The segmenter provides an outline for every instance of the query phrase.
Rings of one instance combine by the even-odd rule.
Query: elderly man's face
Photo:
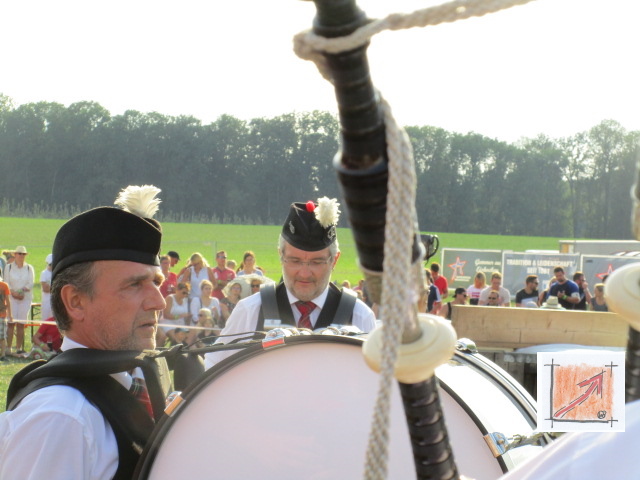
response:
[[[293,293],[295,297],[302,301],[310,301],[320,295],[326,288],[330,280],[332,272],[339,257],[339,252],[334,258],[330,258],[329,248],[314,252],[304,251],[285,243],[284,251],[280,252],[282,262],[284,283],[288,290]]]
[[[68,333],[71,338],[90,348],[106,350],[139,350],[155,348],[155,339],[159,314],[167,305],[159,289],[164,279],[159,267],[126,261],[97,261],[94,266],[95,270],[94,292],[92,296],[78,293],[71,308],[73,313],[71,327]],[[64,288],[74,288],[68,285]]]

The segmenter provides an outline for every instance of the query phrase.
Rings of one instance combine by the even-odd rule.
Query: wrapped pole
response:
[[[348,217],[354,236],[360,264],[365,274],[375,302],[380,302],[381,276],[383,269],[389,174],[385,124],[379,99],[371,81],[366,53],[367,44],[344,52],[323,54],[332,77],[338,103],[342,142],[341,148],[334,160]],[[414,381],[401,380],[401,390],[412,442],[417,478],[444,479],[458,478],[458,474],[449,442],[438,394],[436,379],[431,374]],[[353,0],[314,0],[317,10],[313,30],[316,35],[328,38],[347,36],[369,21]],[[429,320],[424,320],[420,326],[414,317],[407,316],[402,333],[402,344],[428,343],[426,332],[435,333]],[[412,264],[418,262],[424,257],[416,223],[411,253]],[[379,338],[372,335],[365,345],[371,350],[379,350]],[[367,358],[368,363],[373,366],[377,361]]]

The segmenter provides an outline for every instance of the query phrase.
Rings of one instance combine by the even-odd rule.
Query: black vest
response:
[[[351,325],[356,299],[355,295],[350,291],[340,290],[332,283],[330,283],[326,301],[315,324],[314,329],[329,327],[332,324]],[[284,283],[280,283],[276,288],[272,285],[265,285],[260,291],[262,303],[258,318],[256,329],[258,331],[264,330],[265,318],[272,320],[281,320],[282,324],[295,326],[296,322],[293,314]]]
[[[13,410],[24,397],[41,388],[53,385],[66,385],[77,389],[100,410],[111,426],[118,444],[119,464],[114,479],[131,479],[142,450],[155,426],[145,409],[121,384],[112,378],[109,374],[132,370],[136,367],[142,367],[156,419],[161,418],[164,410],[165,388],[163,376],[168,375],[168,370],[159,369],[155,360],[141,352],[119,351],[107,351],[79,348],[66,351],[48,361],[41,360],[33,362],[22,369],[12,378],[7,393],[7,410]]]

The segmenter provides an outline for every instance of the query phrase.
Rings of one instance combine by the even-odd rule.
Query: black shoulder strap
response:
[[[353,310],[355,303],[355,297],[345,293],[336,287],[334,283],[329,283],[329,289],[326,300],[314,327],[316,328],[326,328],[333,324],[347,325],[351,325]]]
[[[264,319],[281,319],[278,310],[276,296],[276,286],[273,284],[266,284],[260,290],[260,294],[262,305],[261,309],[262,317],[262,325],[255,330],[264,330]]]
[[[86,378],[97,377],[130,370],[140,366],[143,372],[156,419],[159,420],[164,410],[165,393],[158,367],[152,352],[120,351],[112,351],[78,348],[65,351],[45,363],[34,362],[18,373],[11,381],[7,395],[7,405],[11,402],[14,395],[32,381],[39,378],[50,377]]]
[[[6,406],[5,405],[6,410],[12,410],[13,408],[25,395],[21,396],[16,402],[14,399],[20,390],[25,384],[22,379],[33,370],[42,366],[47,363],[47,360],[39,359],[30,363],[24,367],[13,376],[7,389]]]
[[[352,290],[343,288],[341,293],[342,293],[336,314],[334,323],[345,325],[350,325],[352,322],[353,313],[355,306],[357,298],[357,294]]]
[[[264,325],[265,319],[281,320],[282,324],[287,325],[296,325],[295,321],[284,283],[282,282],[276,286],[272,284],[263,286],[260,291],[262,305],[259,312],[258,319],[256,327],[256,331],[260,331],[264,330]]]

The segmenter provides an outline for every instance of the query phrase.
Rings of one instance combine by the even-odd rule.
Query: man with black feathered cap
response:
[[[263,286],[260,292],[240,301],[229,318],[221,335],[230,335],[263,330],[267,324],[291,325],[314,330],[335,324],[355,326],[365,333],[375,329],[375,317],[372,311],[351,292],[341,291],[331,283],[331,275],[340,256],[336,227],[339,217],[339,205],[336,200],[323,197],[316,202],[292,203],[279,238],[278,249],[282,266],[283,282],[274,288],[268,285]],[[205,355],[205,368],[211,367],[234,352],[230,350],[223,352],[213,352]],[[228,343],[237,337],[223,337],[219,342]]]
[[[121,208],[99,207],[80,214],[64,224],[57,233],[53,248],[51,303],[58,327],[64,334],[63,353],[46,364],[25,368],[14,377],[8,393],[8,411],[0,415],[0,478],[6,480],[32,478],[63,479],[97,479],[130,478],[140,450],[162,412],[164,399],[155,370],[140,359],[142,350],[154,349],[159,314],[166,305],[159,288],[163,280],[158,258],[162,234],[161,225],[152,218],[161,200],[154,198],[160,190],[152,186],[124,188],[115,203]]]

